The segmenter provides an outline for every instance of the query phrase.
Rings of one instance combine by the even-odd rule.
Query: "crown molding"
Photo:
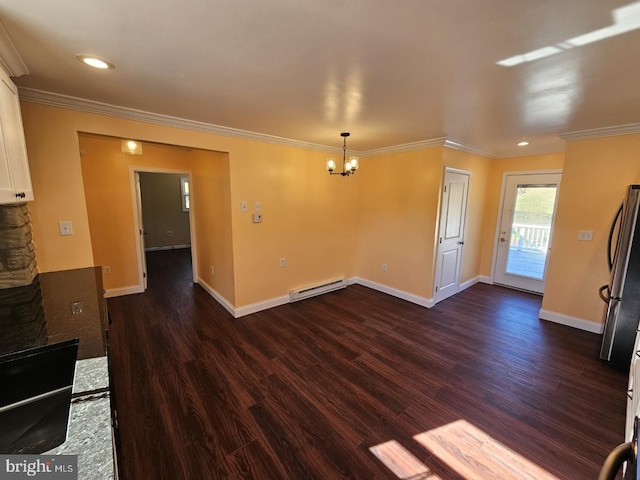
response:
[[[640,123],[592,129],[570,132],[560,134],[557,136],[566,141],[589,139],[612,136],[623,135],[636,134],[640,133]]]
[[[432,147],[445,145],[446,137],[436,138],[393,146],[370,150],[362,152],[362,156],[367,157],[407,152]]]
[[[201,132],[230,137],[250,140],[336,154],[342,154],[342,148],[317,144],[217,125],[119,106],[91,100],[29,88],[19,87],[21,100],[90,113],[104,115],[159,125]],[[563,150],[537,150],[527,149],[526,153],[521,150],[497,153],[493,151],[470,146],[446,137],[440,137],[431,139],[365,151],[349,151],[361,157],[368,157],[413,151],[433,147],[442,146],[492,159],[526,156],[539,154],[554,153]],[[603,136],[617,134],[609,132],[614,130],[620,132],[623,127],[614,127],[610,129],[599,129],[610,133],[598,135]],[[628,127],[623,133],[640,133],[640,124],[636,124],[632,132]]]
[[[0,63],[1,65],[10,77],[18,77],[29,73],[29,71],[18,52],[3,24],[0,22]]]
[[[548,147],[546,148],[531,148],[531,145],[524,149],[520,147],[518,149],[501,151],[501,152],[493,157],[491,158],[498,159],[524,157],[529,156],[550,154],[557,153],[561,153],[565,151],[565,147],[559,148]]]
[[[477,155],[489,158],[496,158],[497,154],[493,151],[465,145],[459,142],[452,139],[447,139],[444,146],[461,151],[468,153]]]
[[[333,147],[295,140],[228,127],[175,117],[124,107],[109,104],[35,89],[19,87],[20,100],[52,106],[66,108],[83,112],[104,115],[149,123],[159,125],[231,137],[294,147],[310,150],[334,153],[342,153],[342,148]]]

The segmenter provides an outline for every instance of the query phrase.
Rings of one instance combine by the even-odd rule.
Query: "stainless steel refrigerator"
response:
[[[624,370],[629,370],[636,333],[640,318],[640,225],[638,221],[640,202],[640,185],[630,185],[627,190],[627,195],[616,215],[610,231],[608,249],[608,260],[610,272],[609,284],[600,288],[600,296],[607,304],[605,312],[605,325],[600,357],[615,367]]]

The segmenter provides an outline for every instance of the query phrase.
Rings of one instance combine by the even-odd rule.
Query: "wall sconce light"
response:
[[[132,140],[121,140],[121,148],[122,152],[127,154],[142,155],[142,146],[141,142],[139,142]]]
[[[348,161],[346,161],[346,138],[350,136],[350,132],[344,132],[340,134],[343,138],[343,155],[342,172],[335,172],[336,165],[336,161],[332,158],[328,158],[326,167],[330,175],[339,174],[342,176],[348,176],[355,173],[358,168],[358,156],[350,156]]]

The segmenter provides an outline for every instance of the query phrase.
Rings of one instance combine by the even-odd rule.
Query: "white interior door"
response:
[[[503,198],[496,246],[494,282],[503,285],[539,293],[544,292],[547,261],[552,235],[556,203],[561,177],[561,173],[507,174],[503,182]]]
[[[460,271],[464,241],[464,231],[470,173],[446,168],[444,176],[437,254],[434,302],[439,302],[459,292],[460,288]]]

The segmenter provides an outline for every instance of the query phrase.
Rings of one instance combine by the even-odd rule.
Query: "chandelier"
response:
[[[343,138],[343,147],[342,172],[336,172],[336,161],[332,158],[327,158],[327,169],[330,175],[339,174],[342,176],[348,176],[355,173],[358,168],[358,156],[350,156],[348,161],[346,161],[346,138],[350,136],[350,132],[343,132],[340,134]]]

